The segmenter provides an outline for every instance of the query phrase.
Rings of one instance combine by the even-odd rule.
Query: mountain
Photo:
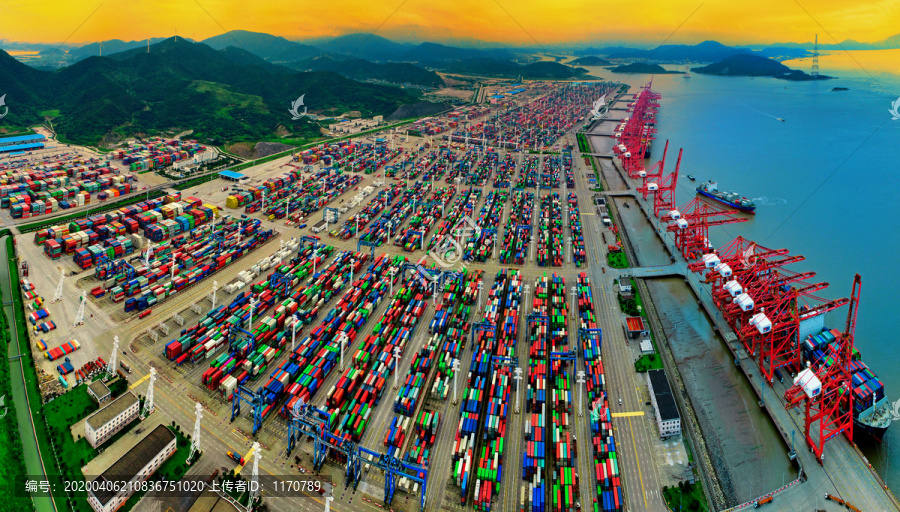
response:
[[[520,65],[510,61],[492,58],[482,58],[465,59],[448,63],[443,67],[448,71],[460,74],[483,76],[493,76],[514,77],[521,76],[527,79],[563,79],[572,78],[588,72],[582,68],[575,68],[554,62],[538,62],[526,65]]]
[[[305,103],[311,113],[338,114],[354,109],[366,116],[376,114],[389,115],[402,105],[417,102],[420,96],[415,92],[386,86],[360,83],[331,72],[299,72],[274,70],[240,49],[216,50],[204,44],[188,42],[178,37],[152,45],[150,52],[135,49],[108,57],[91,57],[54,72],[36,71],[0,51],[0,81],[8,92],[11,120],[24,124],[41,122],[40,112],[54,109],[60,112],[52,124],[62,140],[90,144],[138,133],[148,134],[166,130],[191,128],[199,140],[218,144],[234,141],[259,140],[288,134],[318,136],[318,126],[306,120],[292,122],[287,108],[300,94],[305,94]]]
[[[584,56],[576,59],[568,63],[569,65],[580,66],[607,66],[612,64],[605,59],[595,56]]]
[[[120,52],[141,47],[146,49],[148,42],[147,40],[133,41],[124,41],[117,39],[107,40],[102,42],[102,53],[107,56]],[[74,62],[82,60],[91,56],[99,56],[101,53],[101,43],[95,42],[70,50],[68,54],[69,58]],[[150,38],[150,45],[156,44],[166,39],[164,38]]]
[[[610,71],[614,73],[650,74],[684,74],[679,71],[669,71],[657,64],[635,63],[631,63],[626,65],[621,65],[611,68]]]
[[[374,34],[362,33],[355,33],[328,39],[315,41],[315,46],[329,53],[349,56],[355,58],[377,61],[397,60],[398,56],[410,49],[412,45],[398,43]]]
[[[726,58],[716,63],[701,67],[692,69],[695,73],[725,76],[739,76],[770,77],[794,81],[822,80],[832,78],[823,75],[815,76],[808,75],[801,70],[793,70],[774,60],[752,54],[738,54]]]
[[[694,46],[684,45],[662,45],[650,50],[634,49],[623,49],[606,54],[607,58],[626,59],[644,59],[656,61],[684,61],[689,60],[697,62],[714,62],[738,53],[750,53],[747,49],[729,47],[715,41],[705,41]]]
[[[436,43],[425,42],[418,45],[400,55],[396,60],[400,60],[416,62],[431,63],[453,61],[476,58],[512,59],[513,55],[507,49],[475,49],[447,46]]]
[[[223,49],[229,46],[235,46],[269,61],[278,62],[288,62],[297,61],[322,55],[323,51],[319,48],[302,44],[269,34],[239,30],[233,30],[222,34],[205,39],[201,42],[217,50]]]
[[[480,76],[517,76],[521,71],[522,67],[510,61],[496,59],[490,58],[481,57],[464,59],[449,63],[445,67],[446,70],[456,73]]]
[[[356,80],[374,80],[402,84],[406,83],[428,87],[439,87],[444,84],[443,79],[436,73],[409,63],[374,63],[361,59],[354,59],[340,60],[326,56],[293,63],[289,66],[295,69],[307,71],[332,71]]]

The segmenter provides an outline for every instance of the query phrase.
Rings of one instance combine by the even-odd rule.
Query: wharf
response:
[[[800,468],[800,479],[777,490],[768,490],[759,497],[725,510],[735,510],[752,506],[755,500],[773,493],[777,495],[778,508],[784,510],[800,510],[815,504],[816,510],[842,510],[843,506],[823,500],[825,492],[837,496],[860,509],[868,511],[900,510],[900,504],[857,447],[841,435],[827,442],[823,464],[818,463],[805,445],[803,411],[799,408],[793,411],[785,410],[783,395],[788,386],[777,381],[772,386],[763,385],[764,379],[758,367],[741,345],[733,331],[715,307],[709,292],[695,273],[685,271],[685,281],[690,287],[714,328],[719,333],[747,377],[751,385],[788,446],[793,442]],[[651,224],[668,252],[677,262],[670,267],[686,268],[687,263],[674,246],[674,241],[665,235],[664,226],[650,214],[652,205],[640,197],[636,197],[638,205]],[[601,164],[604,178],[619,178],[628,183],[614,159],[614,169]],[[633,273],[635,277],[645,278],[662,277],[667,273],[651,274],[646,266]],[[621,233],[628,247],[629,226],[621,224]],[[646,287],[642,286],[646,303],[650,303]]]

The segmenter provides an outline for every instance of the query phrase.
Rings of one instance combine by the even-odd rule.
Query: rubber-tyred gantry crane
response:
[[[805,434],[807,442],[818,461],[822,463],[825,442],[842,433],[853,443],[853,398],[850,368],[854,344],[856,323],[861,290],[861,276],[855,274],[849,308],[844,332],[830,345],[826,358],[830,363],[823,360],[810,362],[808,367],[798,374],[793,386],[785,393],[785,407],[789,409],[796,407],[805,402]]]

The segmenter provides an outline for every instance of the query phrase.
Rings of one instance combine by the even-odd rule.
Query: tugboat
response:
[[[756,206],[754,202],[747,198],[733,192],[722,192],[718,190],[715,182],[709,181],[696,188],[696,192],[700,195],[721,203],[745,213],[754,214]]]
[[[694,175],[688,174],[687,177],[690,181],[695,181],[696,179]]]

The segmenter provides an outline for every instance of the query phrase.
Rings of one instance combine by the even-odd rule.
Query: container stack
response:
[[[516,169],[516,159],[512,157],[512,153],[507,153],[503,161],[499,163],[494,177],[493,186],[496,188],[509,188],[511,181]]]
[[[587,398],[589,402],[591,441],[593,455],[594,477],[599,509],[605,511],[617,511],[624,510],[624,495],[621,485],[616,447],[606,391],[603,364],[601,356],[601,339],[597,336],[585,336],[580,339],[585,361]],[[577,280],[578,302],[580,329],[597,329],[591,285],[586,273],[581,273]]]
[[[500,263],[505,264],[511,264],[524,265],[527,258],[532,234],[531,230],[534,201],[534,193],[517,190],[513,192],[511,210],[506,226],[500,253]],[[520,225],[529,229],[519,229]]]
[[[492,256],[492,252],[496,242],[497,235],[496,230],[502,217],[503,207],[507,199],[507,193],[500,191],[491,191],[488,196],[476,222],[481,231],[473,234],[466,242],[464,249],[464,260],[469,261],[473,260],[481,262],[485,262]],[[491,233],[487,232],[488,228],[495,231]]]
[[[348,337],[345,347],[345,366],[350,359],[347,355],[359,330],[363,327],[381,299],[385,296],[388,285],[384,278],[393,261],[386,256],[379,256],[369,267],[365,275],[359,272],[367,258],[367,254],[343,252],[337,257],[330,267],[335,276],[325,278],[334,291],[342,290],[351,255],[356,263],[353,275],[360,276],[325,318],[308,336],[297,342],[297,346],[289,358],[301,368],[303,377],[289,387],[287,405],[281,409],[281,415],[286,416],[298,400],[308,402],[338,361],[340,349],[339,332]],[[361,435],[371,409],[360,400],[351,405],[344,404],[346,414],[343,419],[343,427]],[[371,373],[360,377],[356,384],[359,388],[352,391],[365,393],[361,398],[367,399],[371,396],[377,396],[376,389],[384,385],[384,377]],[[345,380],[346,389],[339,399],[343,401],[349,400],[350,385]],[[338,414],[332,414],[331,419],[337,427]],[[336,399],[334,394],[329,399]]]
[[[363,342],[361,347],[349,358],[352,362],[342,376],[348,385],[348,391],[338,394],[336,388],[332,389],[327,402],[333,416],[339,417],[337,436],[348,436],[358,443],[366,427],[366,421],[356,422],[354,411],[361,406],[371,410],[380,400],[386,382],[393,371],[399,371],[398,362],[394,357],[395,348],[399,348],[401,354],[410,340],[424,309],[424,292],[418,279],[411,277],[395,294],[384,315]],[[412,387],[405,391],[401,387],[401,395],[395,401],[395,410],[405,413],[407,421],[414,411],[407,408],[411,398],[418,398],[418,392]],[[407,375],[406,382],[410,385],[417,383],[414,375]],[[404,431],[408,431],[409,422],[404,422]],[[402,447],[402,438],[399,444],[393,445],[398,449]],[[382,290],[388,283],[380,282]]]
[[[73,339],[53,349],[44,352],[45,357],[51,361],[67,356],[80,348],[78,341]]]
[[[359,212],[354,216],[345,221],[343,225],[333,230],[328,234],[345,240],[356,236],[357,222],[360,230],[363,230],[371,220],[381,216],[386,208],[390,206],[401,194],[403,187],[399,184],[394,184],[386,187],[377,193],[373,199]]]
[[[576,195],[570,192],[568,195],[568,222],[572,247],[573,260],[577,268],[585,264],[586,256],[585,245],[577,199]]]
[[[460,222],[465,216],[471,216],[475,205],[479,200],[482,193],[482,189],[469,189],[461,192],[453,206],[446,211],[447,217],[443,219],[436,229],[434,234],[426,246],[428,250],[434,249],[445,237],[453,237],[455,240],[459,235],[451,232]]]

